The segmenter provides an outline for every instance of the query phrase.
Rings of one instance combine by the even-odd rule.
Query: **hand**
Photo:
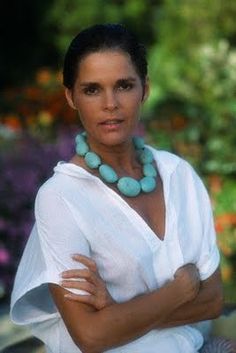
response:
[[[84,269],[76,269],[65,271],[60,275],[64,280],[60,283],[64,288],[68,288],[81,289],[91,294],[87,295],[79,295],[72,293],[65,294],[65,298],[75,301],[88,304],[99,310],[112,304],[115,302],[108,291],[105,283],[100,276],[95,262],[90,258],[86,256],[77,254],[72,256],[73,259],[83,264],[88,268]],[[83,279],[83,281],[77,280],[76,282],[75,279]]]
[[[177,270],[174,275],[174,279],[179,286],[179,287],[182,291],[186,299],[186,302],[189,301],[193,300],[197,295],[199,291],[200,287],[200,278],[198,268],[193,264],[190,263],[183,266],[178,269]]]

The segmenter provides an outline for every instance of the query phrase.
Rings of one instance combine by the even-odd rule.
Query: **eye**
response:
[[[85,87],[83,90],[83,92],[87,95],[95,95],[97,94],[99,90],[97,86],[87,86],[89,87]]]
[[[132,89],[133,88],[133,84],[129,82],[126,81],[122,81],[118,83],[117,87],[119,91],[128,91]]]

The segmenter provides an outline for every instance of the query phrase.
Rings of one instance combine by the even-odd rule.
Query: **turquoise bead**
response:
[[[157,172],[153,165],[149,163],[148,164],[144,164],[143,167],[143,172],[144,176],[149,177],[155,177],[157,176]]]
[[[152,191],[156,188],[156,180],[152,177],[146,176],[148,177],[145,177],[140,180],[141,188],[143,192],[148,193]]]
[[[136,136],[132,139],[134,145],[136,149],[140,149],[144,148],[145,144],[143,138]]]
[[[100,158],[96,153],[92,152],[87,152],[84,158],[84,159],[87,166],[92,169],[98,168],[101,163],[101,159]]]
[[[152,191],[156,188],[156,180],[157,172],[154,166],[151,164],[154,160],[152,152],[147,148],[145,146],[143,139],[139,137],[133,137],[133,143],[135,148],[139,156],[139,160],[143,165],[143,173],[144,177],[139,181],[131,177],[123,177],[119,179],[117,174],[114,169],[110,165],[102,164],[101,158],[95,152],[89,151],[89,146],[87,142],[87,136],[86,132],[76,136],[76,153],[84,158],[84,160],[87,166],[92,169],[98,169],[100,176],[105,182],[110,183],[117,183],[116,185],[120,193],[128,197],[135,197],[139,195],[141,191],[145,193],[148,193]]]
[[[108,165],[104,164],[103,164],[99,167],[99,171],[100,175],[105,182],[109,183],[113,183],[117,182],[118,178],[117,174],[114,170],[113,168]]]
[[[148,164],[152,163],[153,159],[153,155],[151,151],[148,148],[144,148],[140,153],[139,155],[139,159],[142,164]]]
[[[82,134],[77,134],[75,138],[76,145],[77,144],[79,144],[81,142],[85,142],[85,139]]]
[[[86,154],[89,150],[88,144],[84,141],[85,142],[81,141],[76,145],[76,153],[81,156],[85,156]]]
[[[140,183],[136,180],[130,177],[123,177],[121,178],[120,178],[117,184],[117,187],[122,194],[129,197],[134,197],[138,195],[140,193],[141,189]]]

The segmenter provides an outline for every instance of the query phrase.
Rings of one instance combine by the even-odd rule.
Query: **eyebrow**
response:
[[[127,77],[119,78],[116,82],[116,83],[125,82],[123,81],[134,82],[138,80],[134,77],[130,76],[131,77]],[[101,85],[97,82],[92,82],[93,81],[89,82],[83,82],[79,85],[82,87],[90,86],[90,85],[94,86]]]

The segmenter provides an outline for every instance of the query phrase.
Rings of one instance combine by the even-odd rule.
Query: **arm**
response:
[[[219,268],[207,279],[200,282],[200,288],[196,297],[192,300],[184,304],[171,313],[161,325],[158,319],[156,328],[165,328],[193,323],[199,321],[215,318],[221,314],[223,303],[223,293],[222,289],[220,269]],[[72,293],[68,295],[68,299],[86,303],[92,305],[95,309],[100,310],[100,309],[115,303],[115,302],[109,293],[104,282],[99,275],[94,261],[84,256],[80,256],[76,255],[74,259],[84,264],[89,270],[90,276],[94,276],[86,288],[85,282],[79,283],[75,281],[71,282],[65,279],[74,278],[81,278],[81,271],[75,270],[66,271],[64,275],[65,281],[62,283],[65,288],[73,288],[84,289],[92,295],[88,296],[79,296]],[[178,270],[175,275],[177,277],[182,275],[182,271]],[[89,282],[89,278],[82,277]]]
[[[214,221],[210,199],[206,189],[202,181],[193,169],[189,166],[187,162],[183,162],[180,166],[181,172],[181,178],[186,177],[192,185],[193,192],[195,188],[195,195],[199,212],[201,226],[199,236],[201,246],[198,250],[198,254],[194,261],[195,264],[199,271],[201,280],[199,293],[193,301],[185,304],[174,312],[163,327],[168,327],[192,323],[198,321],[215,318],[221,314],[223,303],[223,296],[221,278],[219,266],[220,258],[219,252],[217,247]],[[190,197],[189,202],[189,208],[191,206],[192,201]],[[191,241],[191,231],[189,234],[189,241]],[[186,247],[186,252],[188,251]]]
[[[170,282],[158,290],[134,298],[124,303],[115,303],[100,310],[97,310],[89,304],[68,300],[63,296],[68,292],[63,288],[59,286],[51,284],[50,288],[52,295],[71,336],[75,343],[86,353],[97,353],[105,350],[111,347],[122,345],[143,335],[157,326],[161,326],[170,316],[174,312],[185,303],[192,300],[197,295],[199,288],[199,281],[198,272],[194,265],[189,264],[183,267],[173,281]]]
[[[221,314],[223,306],[223,293],[222,289],[221,280],[220,269],[217,269],[213,275],[206,280],[200,282],[200,289],[196,297],[191,301],[184,304],[175,310],[167,319],[163,324],[159,325],[157,322],[157,327],[162,328],[177,326],[196,322],[204,320],[213,319],[217,317]]]

